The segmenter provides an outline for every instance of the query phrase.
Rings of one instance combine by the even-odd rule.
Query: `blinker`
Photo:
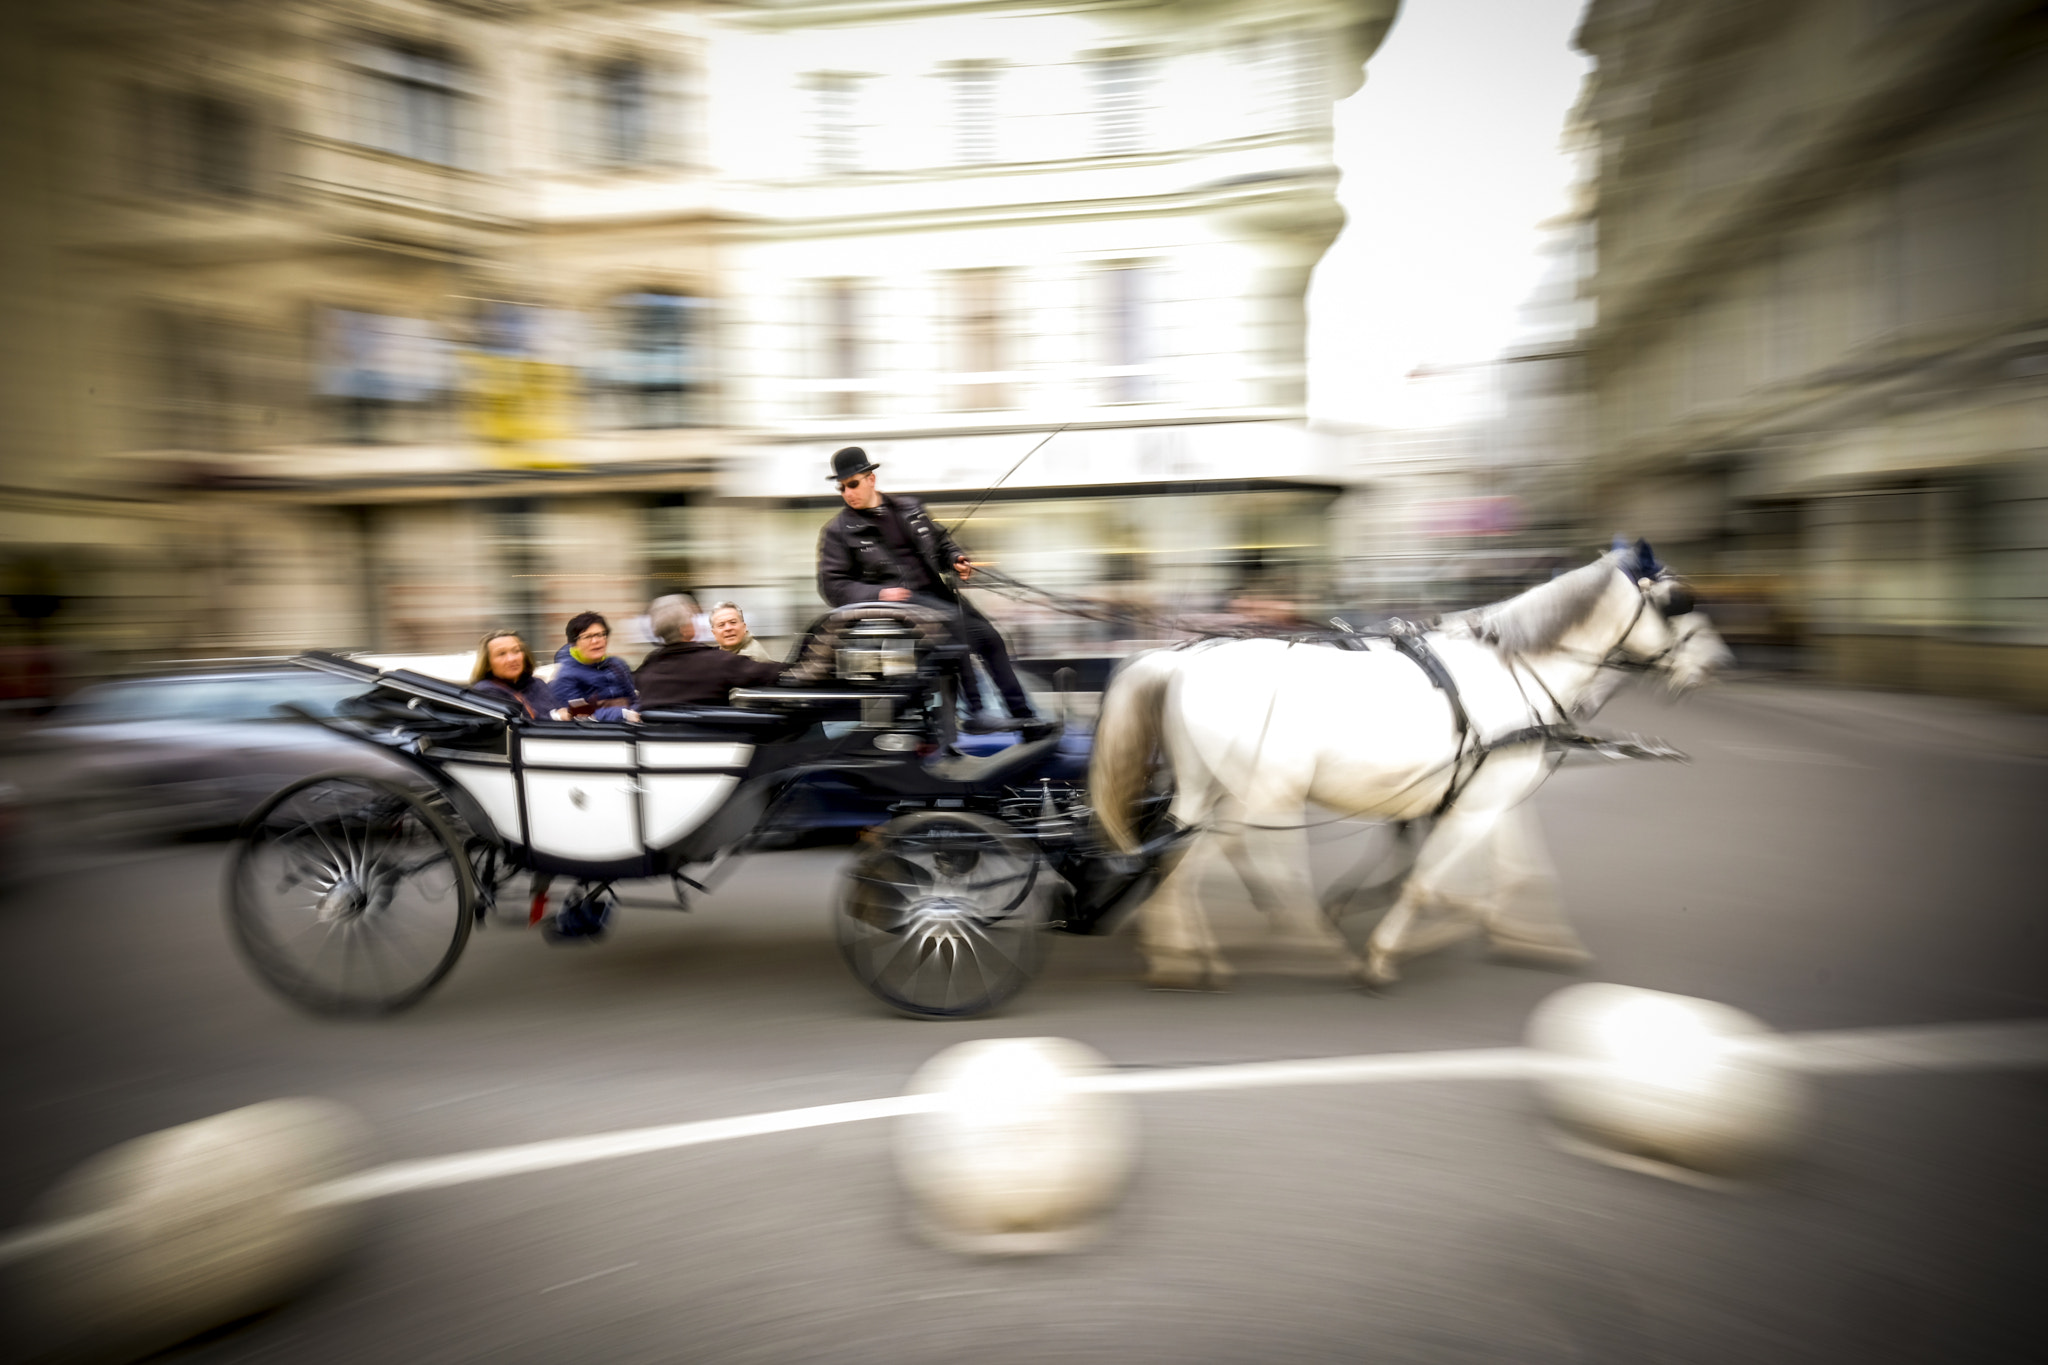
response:
[[[1668,578],[1660,580],[1654,600],[1661,614],[1668,618],[1682,616],[1692,612],[1697,604],[1694,595],[1681,581]]]

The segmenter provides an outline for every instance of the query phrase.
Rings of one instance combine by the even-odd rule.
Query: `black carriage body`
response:
[[[976,1015],[1006,1000],[1036,970],[1042,929],[1097,932],[1115,906],[1137,899],[1179,842],[1163,825],[1165,797],[1149,802],[1140,828],[1152,839],[1137,856],[1112,856],[1094,840],[1077,761],[1053,734],[978,757],[952,751],[953,682],[962,657],[936,614],[862,604],[834,613],[812,631],[782,687],[735,691],[732,706],[643,712],[641,723],[533,721],[502,702],[442,680],[323,654],[302,655],[300,664],[362,682],[363,690],[320,723],[403,759],[431,794],[346,773],[305,780],[276,794],[250,821],[230,873],[229,904],[237,941],[266,982],[303,1005],[326,1012],[380,1012],[413,1004],[454,964],[473,923],[485,921],[499,885],[517,869],[577,878],[576,904],[600,903],[612,882],[665,875],[744,851],[776,825],[785,796],[815,774],[870,793],[878,822],[850,866],[838,915],[840,946],[861,984],[896,1008],[918,1015]]]

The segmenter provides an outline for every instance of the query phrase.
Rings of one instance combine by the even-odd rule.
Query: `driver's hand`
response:
[[[971,561],[963,556],[955,561],[954,566],[958,574],[963,580],[971,577],[974,567]]]
[[[907,601],[911,596],[910,590],[900,587],[889,587],[881,590],[879,596],[882,601],[896,602]]]

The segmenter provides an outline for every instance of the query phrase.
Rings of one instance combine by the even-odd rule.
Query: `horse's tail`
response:
[[[1138,799],[1149,781],[1161,735],[1164,702],[1179,656],[1171,651],[1154,651],[1134,656],[1118,669],[1105,693],[1095,733],[1089,780],[1091,805],[1102,832],[1111,846],[1123,852],[1134,852],[1139,844],[1131,821]]]

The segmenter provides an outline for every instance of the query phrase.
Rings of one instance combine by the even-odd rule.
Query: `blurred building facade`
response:
[[[738,24],[715,77],[730,131],[760,152],[726,154],[742,194],[729,237],[732,412],[761,442],[751,458],[731,464],[726,492],[753,512],[732,575],[806,604],[818,526],[838,501],[824,478],[831,449],[857,443],[882,465],[884,488],[922,493],[950,521],[1002,480],[963,538],[980,554],[1033,583],[1199,605],[1252,583],[1285,593],[1326,590],[1331,555],[1327,510],[1339,489],[1332,449],[1305,430],[1305,293],[1310,272],[1341,226],[1332,145],[1332,102],[1355,90],[1394,4],[1243,1],[1208,5],[852,5],[756,9]]]
[[[1053,587],[1116,581],[1195,590],[1328,559],[1322,514],[1336,486],[1304,428],[1302,300],[1310,269],[1337,231],[1330,104],[1356,86],[1397,0],[1140,5],[627,2],[87,0],[26,19],[6,151],[30,197],[11,206],[9,232],[39,249],[10,257],[32,418],[6,444],[9,629],[119,658],[337,647],[446,651],[503,622],[552,647],[554,623],[585,607],[630,617],[653,591],[680,584],[743,596],[766,634],[795,627],[817,605],[809,587],[830,449],[860,442],[886,467],[885,487],[968,503],[1041,438],[1053,437],[974,518],[975,549]]]
[[[1795,645],[1832,677],[2048,705],[2048,254],[2038,227],[2048,203],[2048,12],[2025,0],[1591,1],[1578,41],[1599,63],[1588,114],[1599,135],[1597,320],[1585,335],[1593,436],[1587,487],[1599,524],[1640,529],[1673,563],[1707,577],[1737,633]]]

